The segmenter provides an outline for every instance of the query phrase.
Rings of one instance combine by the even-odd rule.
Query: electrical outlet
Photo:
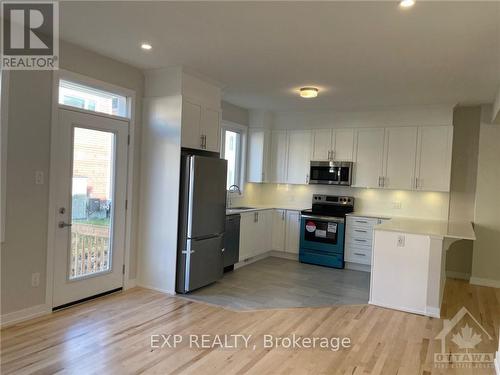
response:
[[[40,283],[40,273],[38,272],[34,273],[32,273],[31,282],[32,287],[39,287]]]
[[[401,201],[394,201],[393,204],[393,208],[396,209],[400,209],[402,208],[402,204]]]
[[[403,235],[398,235],[397,242],[397,246],[400,247],[405,247],[405,236]]]
[[[43,185],[44,183],[44,175],[43,171],[36,171],[35,174],[35,184],[38,185]]]

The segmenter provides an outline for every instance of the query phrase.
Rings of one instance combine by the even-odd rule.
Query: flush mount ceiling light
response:
[[[401,0],[400,3],[400,7],[404,8],[408,8],[412,7],[415,3],[415,0]]]
[[[142,43],[141,46],[142,49],[145,50],[150,50],[152,49],[152,45],[148,43]]]
[[[300,88],[300,96],[303,98],[314,98],[318,96],[318,92],[319,92],[318,88],[312,87],[302,87],[304,88]]]

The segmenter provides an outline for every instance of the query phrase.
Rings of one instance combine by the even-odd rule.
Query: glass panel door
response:
[[[109,271],[111,267],[112,251],[113,197],[114,173],[115,135],[111,132],[75,127],[73,133],[72,193],[71,212],[71,236],[69,278],[73,279],[97,273]]]

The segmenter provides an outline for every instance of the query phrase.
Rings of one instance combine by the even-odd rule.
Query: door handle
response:
[[[73,224],[62,222],[64,221],[60,221],[58,224],[59,229],[60,228],[71,227],[72,225]]]

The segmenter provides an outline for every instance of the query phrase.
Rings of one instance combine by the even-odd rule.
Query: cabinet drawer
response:
[[[354,251],[356,252],[346,254],[346,259],[344,259],[348,262],[361,264],[370,265],[371,265],[371,252],[370,254],[366,254],[358,251]]]
[[[350,245],[363,247],[367,247],[371,249],[372,245],[372,239],[370,238],[346,238],[346,243],[348,243]]]
[[[346,232],[346,236],[348,236],[354,238],[367,238],[371,239],[373,235],[373,229],[371,228],[359,227],[355,226],[351,226],[350,228],[349,226]]]
[[[371,228],[378,223],[378,219],[376,218],[359,217],[355,216],[348,216],[347,219],[347,224],[350,226],[355,226],[365,228]]]

